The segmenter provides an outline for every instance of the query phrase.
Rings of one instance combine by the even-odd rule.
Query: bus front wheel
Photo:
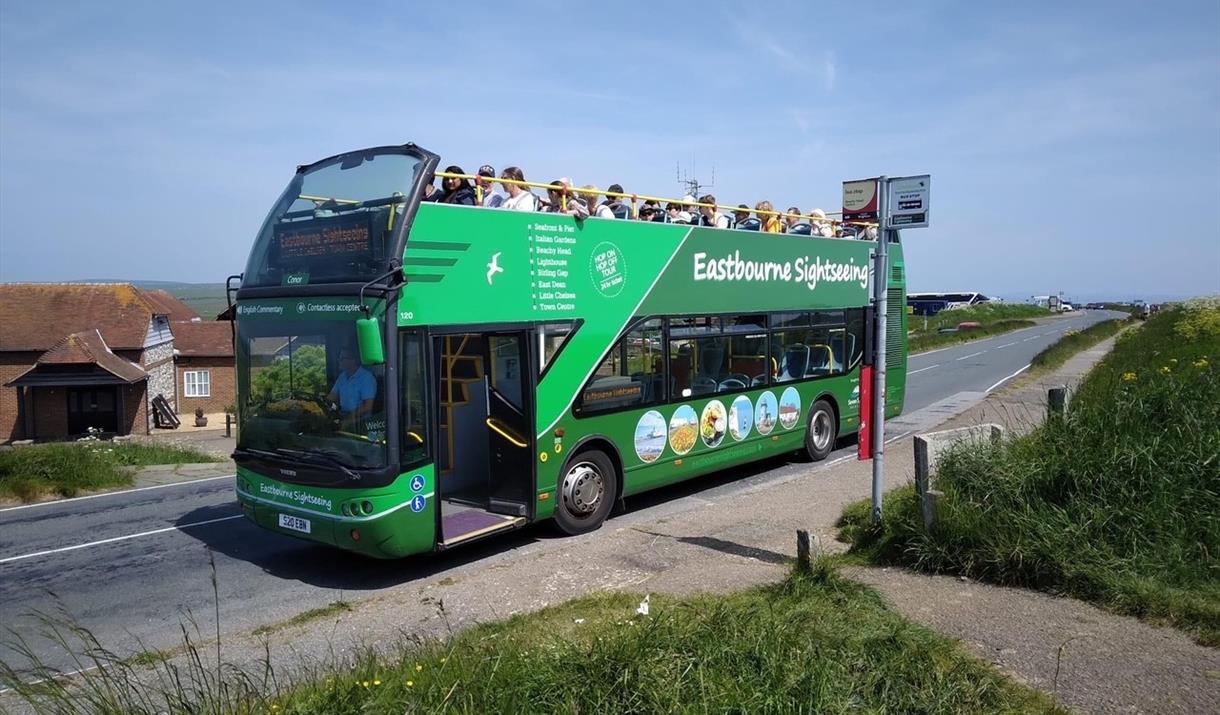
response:
[[[570,535],[582,534],[598,529],[611,511],[617,492],[617,473],[613,463],[607,455],[600,450],[590,449],[573,455],[562,472],[558,486],[557,505],[554,519],[561,532]]]
[[[824,400],[817,400],[811,407],[808,420],[808,427],[805,438],[805,452],[811,461],[820,461],[826,458],[834,449],[837,437],[837,422],[834,411],[828,402]]]

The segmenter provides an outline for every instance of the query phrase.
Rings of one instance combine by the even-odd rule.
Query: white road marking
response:
[[[940,366],[940,364],[935,364],[930,366],[911,371],[908,371],[907,376],[911,375],[928,370],[935,368]]]
[[[227,521],[244,517],[243,513],[234,515],[184,524],[99,540],[71,546],[34,552],[0,559],[0,564],[9,563],[36,557],[50,555],[112,543],[194,527]]]
[[[913,433],[908,431],[894,437],[890,438],[885,441],[885,445],[890,443],[901,439]]]
[[[955,359],[958,361],[964,360],[984,354],[988,350],[983,350],[967,355]]]
[[[124,490],[104,492],[82,496],[28,504],[4,508],[0,508],[0,513],[38,507],[55,505],[103,497],[133,493],[162,488],[186,485],[223,479],[234,479],[236,474],[229,474],[186,481],[148,486]]]
[[[985,390],[985,393],[989,393],[1005,382],[1019,375],[1030,368],[1031,364],[1026,365],[1010,375],[1000,380]]]
[[[64,679],[96,670],[100,668],[98,664],[77,670],[57,673],[51,678],[41,678],[30,681],[23,684],[28,685],[36,685],[47,682],[54,679]],[[0,688],[0,696],[13,691],[13,688]]]
[[[844,461],[855,458],[855,455],[846,455],[835,459],[822,465],[824,468],[829,467]]]
[[[1031,336],[1031,337],[1023,339],[1022,342],[1027,342],[1035,339],[1040,336]]]
[[[998,346],[995,349],[997,350],[1006,348],[1015,345],[1017,345],[1019,341],[1015,341],[1013,342]]]

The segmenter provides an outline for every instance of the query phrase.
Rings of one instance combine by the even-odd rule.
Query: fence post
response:
[[[1056,387],[1048,389],[1048,420],[1062,416],[1065,410],[1067,393],[1066,387]]]
[[[799,572],[806,574],[812,573],[811,541],[809,532],[805,530],[797,530],[797,568]]]
[[[225,437],[227,438],[232,436],[231,431],[231,425],[232,415],[226,412],[225,415]]]

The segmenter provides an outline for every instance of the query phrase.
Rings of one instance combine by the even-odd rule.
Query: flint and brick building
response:
[[[228,323],[203,323],[193,310],[165,291],[140,289],[129,284],[1,284],[0,289],[0,443],[23,439],[62,439],[86,433],[91,427],[111,434],[147,434],[153,426],[153,400],[159,396],[186,420],[201,406],[205,413],[218,412],[235,401],[233,357]],[[180,335],[186,355],[178,345]]]

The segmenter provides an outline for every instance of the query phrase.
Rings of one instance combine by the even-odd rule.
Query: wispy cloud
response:
[[[824,57],[823,66],[823,77],[825,89],[830,92],[835,89],[837,73],[837,62],[834,50],[827,50]]]
[[[734,15],[726,10],[726,15],[739,39],[744,43],[768,55],[778,61],[780,65],[791,71],[803,73],[810,73],[813,69],[809,63],[790,49],[788,45],[776,40],[774,30],[753,24],[740,17]]]

